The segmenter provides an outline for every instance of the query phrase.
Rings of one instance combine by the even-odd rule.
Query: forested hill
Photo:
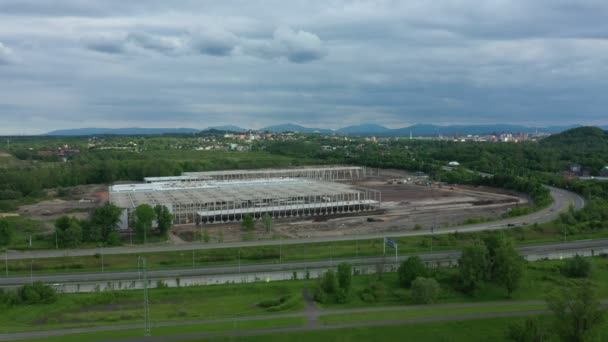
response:
[[[540,144],[545,154],[558,154],[559,160],[571,163],[576,163],[589,168],[592,175],[597,175],[600,169],[608,165],[608,132],[596,127],[579,127],[556,134],[541,140]]]
[[[565,131],[561,133],[553,135],[542,140],[541,143],[544,147],[563,148],[567,150],[592,151],[603,151],[608,152],[608,131],[595,127],[580,127]]]

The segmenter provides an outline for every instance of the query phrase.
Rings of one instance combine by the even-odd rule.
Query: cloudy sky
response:
[[[40,133],[55,129],[85,127],[203,127],[228,124],[254,128],[290,122],[307,126],[336,128],[352,124],[375,123],[397,128],[417,123],[451,124],[474,123],[518,123],[532,125],[579,124],[608,124],[608,0],[490,0],[414,1],[266,0],[222,1],[28,0],[0,0],[0,134]]]

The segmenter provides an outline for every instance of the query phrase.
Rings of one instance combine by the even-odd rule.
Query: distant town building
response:
[[[460,163],[456,161],[452,161],[448,163],[448,167],[449,166],[455,167],[460,166]]]

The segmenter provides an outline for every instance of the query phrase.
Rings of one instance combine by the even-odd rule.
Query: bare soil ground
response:
[[[47,222],[51,222],[64,215],[72,216],[80,219],[87,218],[92,210],[104,204],[107,200],[107,186],[103,185],[84,185],[64,189],[65,196],[51,200],[44,201],[34,204],[21,206],[18,211],[20,215]],[[55,197],[58,195],[57,191],[49,191],[48,195]]]
[[[410,184],[386,184],[392,178],[406,179],[413,175],[397,170],[381,170],[380,176],[375,175],[352,183],[352,185],[382,191],[382,202],[377,211],[327,216],[277,219],[273,222],[273,232],[264,232],[261,223],[257,223],[255,234],[242,233],[239,222],[205,226],[212,242],[225,241],[239,241],[250,238],[267,239],[282,237],[314,237],[352,235],[379,232],[390,232],[411,230],[418,226],[427,227],[437,227],[462,224],[468,219],[489,218],[498,218],[516,206],[524,206],[529,204],[529,199],[523,195],[499,189],[455,185],[433,186]],[[174,228],[174,233],[186,241],[192,241],[193,237],[200,238],[200,229],[192,225],[183,225]],[[368,219],[375,221],[370,223]]]

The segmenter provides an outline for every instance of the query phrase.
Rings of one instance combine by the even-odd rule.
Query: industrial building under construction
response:
[[[174,215],[174,223],[179,224],[206,224],[241,221],[245,215],[251,215],[255,218],[260,218],[266,213],[275,218],[312,216],[350,213],[374,209],[381,202],[381,192],[337,182],[332,180],[355,180],[365,177],[365,168],[333,166],[309,168],[261,170],[240,170],[186,173],[181,176],[147,178],[144,184],[115,185],[110,187],[110,202],[125,209],[122,226],[125,228],[132,212],[141,204],[167,206]]]

